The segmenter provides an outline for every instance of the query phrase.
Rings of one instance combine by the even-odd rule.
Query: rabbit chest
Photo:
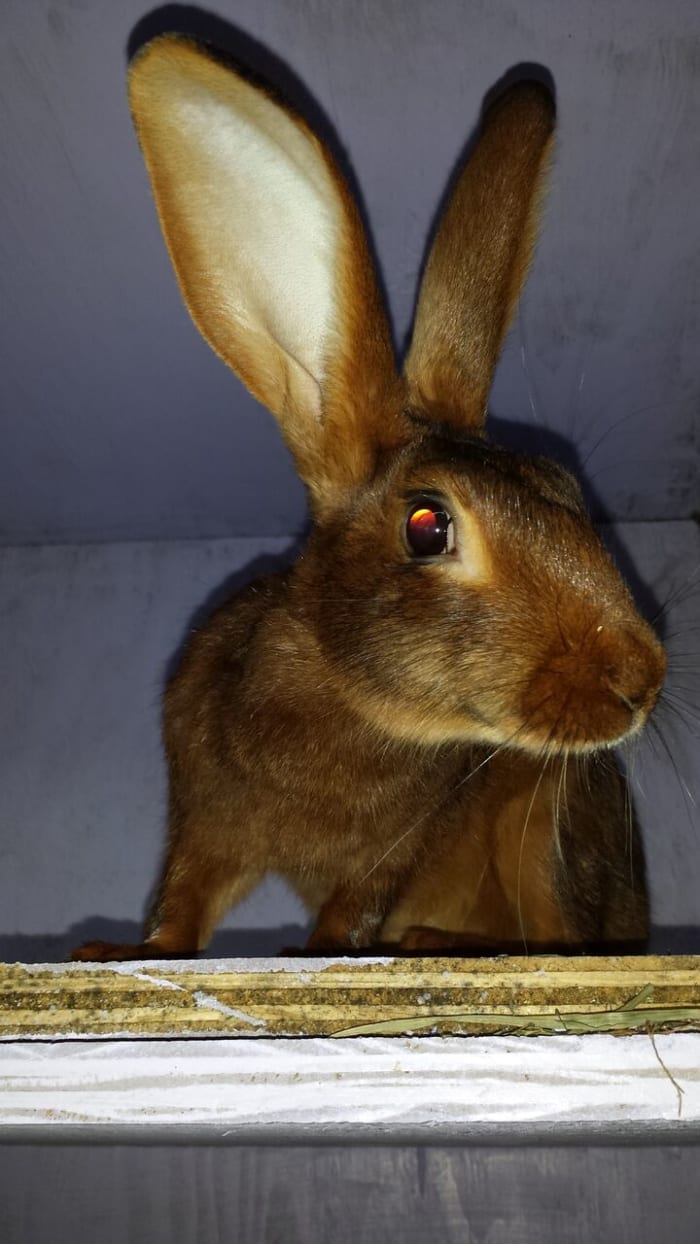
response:
[[[389,850],[394,871],[399,872],[423,849],[422,842],[445,802],[445,792],[457,788],[469,758],[463,747],[430,752],[387,739],[339,698],[332,672],[318,653],[313,636],[285,610],[287,579],[283,576],[256,582],[240,597],[224,607],[192,639],[165,698],[165,740],[171,772],[171,814],[198,825],[198,849],[220,855],[243,852],[254,871],[275,870],[299,884],[320,888],[370,871]]]

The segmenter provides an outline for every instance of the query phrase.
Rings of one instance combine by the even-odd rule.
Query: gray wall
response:
[[[536,439],[553,429],[559,447],[580,455],[599,506],[621,517],[681,519],[699,506],[700,8],[695,0],[618,0],[614,3],[544,0],[528,5],[458,0],[228,0],[207,14],[177,5],[151,15],[143,0],[5,0],[0,12],[1,263],[3,329],[0,339],[0,541],[8,545],[77,543],[66,548],[7,548],[0,564],[0,953],[49,958],[83,937],[133,935],[156,876],[162,838],[164,779],[157,710],[165,673],[195,611],[231,574],[269,547],[283,548],[303,521],[303,496],[273,422],[204,346],[182,307],[162,243],[126,105],[124,81],[127,42],[166,27],[206,33],[267,75],[324,126],[333,126],[365,196],[399,340],[406,332],[427,230],[451,168],[475,122],[484,93],[510,66],[532,60],[552,70],[559,95],[560,141],[541,243],[531,280],[497,378],[492,402],[502,432],[521,419]],[[663,742],[651,735],[634,771],[650,857],[656,923],[676,929],[700,924],[700,853],[696,826],[698,674],[697,594],[681,589],[665,627],[675,645],[676,691],[684,698],[683,721],[666,711]],[[616,550],[650,614],[692,574],[699,557],[696,530],[682,524],[627,530]],[[296,902],[268,889],[229,918],[234,927],[293,926],[305,918]],[[263,542],[178,544],[177,539],[254,534]],[[293,929],[280,929],[257,950],[296,940]],[[117,539],[171,543],[80,545]],[[243,950],[240,939],[214,948]]]
[[[511,66],[535,61],[552,71],[558,91],[561,139],[536,266],[496,382],[492,408],[501,417],[556,430],[585,463],[598,508],[620,518],[685,518],[698,506],[700,217],[700,8],[695,0],[536,0],[528,5],[499,0],[219,0],[208,19],[176,5],[147,26],[203,30],[262,70],[314,117],[320,109],[346,150],[371,222],[399,342],[408,328],[425,237],[450,171],[478,116],[482,96]],[[143,0],[4,0],[0,14],[0,77],[2,197],[0,272],[4,324],[0,344],[0,537],[5,543],[174,538],[296,532],[303,519],[303,497],[272,421],[208,351],[182,308],[158,229],[124,96],[125,50],[132,28],[152,7]]]
[[[0,549],[0,959],[60,959],[84,939],[136,940],[150,888],[156,883],[165,819],[165,774],[159,734],[160,696],[166,673],[193,620],[246,574],[280,556],[288,540],[145,543]],[[700,786],[696,721],[673,702],[627,755],[646,844],[658,950],[700,948],[700,850],[697,822]],[[700,531],[694,523],[625,524],[612,533],[617,557],[636,569],[658,599],[665,599],[700,560]],[[212,953],[270,953],[303,940],[304,909],[272,879],[229,917],[212,946]],[[700,694],[697,657],[689,672],[688,647],[697,651],[697,596],[681,592],[671,603],[666,622],[673,671],[668,684],[697,710]]]
[[[130,1147],[38,1146],[3,1149],[0,1170],[0,1223],[10,1244],[70,1244],[85,1238],[107,1244],[229,1244],[350,1244],[392,1241],[408,1244],[658,1244],[695,1244],[700,1234],[700,1212],[695,1194],[699,1154],[696,1148],[472,1148],[348,1147],[257,1149]]]
[[[0,960],[61,960],[76,945],[95,936],[119,940],[137,937],[151,887],[155,884],[164,837],[166,779],[159,732],[160,698],[167,671],[190,626],[207,602],[246,567],[281,554],[288,540],[172,542],[0,549],[0,739]],[[282,945],[299,944],[303,931],[283,927],[306,922],[302,906],[272,881],[229,917],[231,927],[248,931],[214,944],[219,953],[275,953]]]
[[[200,341],[180,302],[157,226],[124,97],[125,50],[131,31],[151,6],[141,0],[4,0],[0,9],[0,543],[71,547],[5,548],[0,567],[0,956],[56,958],[84,936],[133,937],[158,866],[165,783],[156,722],[163,676],[195,611],[230,574],[261,553],[277,552],[303,524],[303,497],[274,425]],[[364,193],[399,343],[407,331],[427,229],[486,90],[512,65],[530,60],[550,68],[559,91],[560,143],[542,239],[532,276],[498,374],[492,406],[501,420],[518,422],[582,463],[597,512],[623,519],[685,519],[698,507],[700,224],[700,6],[693,0],[271,0],[220,0],[210,11],[238,27],[213,26],[214,36],[333,126]],[[564,1242],[698,1239],[693,1150],[335,1151],[49,1149],[4,1150],[0,1170],[0,1235],[18,1244],[75,1239],[301,1241],[378,1238]],[[700,923],[697,716],[669,714],[633,761],[647,843],[662,948],[673,948],[673,932]],[[687,522],[626,527],[616,545],[626,566],[659,602],[677,591],[667,630],[676,653],[675,686],[698,714],[697,595],[681,587],[700,559],[697,530]],[[271,949],[295,939],[303,912],[272,884],[231,917],[214,950]],[[202,16],[172,5],[172,27],[202,26]],[[203,537],[281,537],[242,544]],[[117,540],[199,542],[80,545]]]

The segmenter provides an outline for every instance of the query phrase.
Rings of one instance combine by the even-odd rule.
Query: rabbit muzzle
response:
[[[601,621],[587,627],[577,643],[563,637],[549,652],[530,677],[523,698],[522,711],[528,732],[564,751],[585,752],[616,745],[642,729],[657,701],[665,675],[666,660],[663,648],[649,627],[638,618],[627,624]]]

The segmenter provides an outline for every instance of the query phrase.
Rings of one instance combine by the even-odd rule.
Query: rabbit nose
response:
[[[651,632],[647,635],[626,629],[613,631],[601,625],[596,632],[599,650],[605,662],[602,670],[604,681],[610,691],[633,713],[641,711],[648,715],[658,698],[665,672],[666,660],[662,647]]]

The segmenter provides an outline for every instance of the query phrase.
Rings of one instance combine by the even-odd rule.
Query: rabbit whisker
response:
[[[653,626],[663,614],[673,605],[678,604],[700,586],[698,582],[700,575],[700,564],[697,564],[690,573],[669,595],[657,613],[650,621]]]
[[[644,772],[638,764],[640,754],[644,748],[651,749],[658,755],[654,739],[650,734],[646,733],[627,741],[624,748],[627,759],[625,777],[628,788],[634,787],[635,795],[640,797],[648,804],[648,794],[644,784]]]
[[[542,767],[530,800],[521,837],[518,859],[517,878],[517,910],[520,933],[526,955],[528,950],[522,910],[522,868],[526,835],[534,804],[549,761],[561,753],[549,751],[551,742],[561,718],[567,709],[571,693],[567,696],[541,750],[543,757]],[[561,855],[558,826],[554,824],[553,828],[558,851]],[[564,768],[566,761],[566,755],[564,754]]]
[[[624,795],[626,832],[625,845],[626,853],[629,860],[629,875],[631,888],[634,888],[634,860],[633,847],[634,825],[632,804],[629,782],[625,776],[624,781]]]
[[[644,414],[673,405],[678,405],[692,399],[683,398],[675,401],[668,400],[647,405],[635,409],[612,422],[598,438],[589,450],[580,465],[580,469],[584,470],[588,462],[598,449],[614,431],[625,423]]]
[[[421,824],[431,815],[440,810],[458,790],[470,780],[493,759],[511,745],[528,726],[532,718],[551,697],[547,696],[542,702],[537,704],[527,719],[505,740],[500,744],[454,785],[436,805],[432,805],[395,840],[364,875],[358,880],[357,884],[363,884],[389,855]]]
[[[678,683],[674,681],[671,686],[664,689],[660,698],[673,698],[681,704],[686,706],[691,711],[696,710],[696,705],[693,701],[686,699],[686,693],[692,695],[696,693],[698,688],[682,683]]]
[[[577,755],[575,757],[579,774],[583,771],[583,780],[585,788],[589,796],[592,794],[590,779],[590,769],[589,764],[585,762],[581,756]]]
[[[693,708],[684,698],[673,691],[669,689],[665,689],[660,696],[660,702],[661,706],[673,712],[688,726],[688,722],[684,720],[684,715],[700,723],[700,713]]]
[[[593,473],[586,477],[588,484],[592,483],[602,475],[610,471],[620,472],[620,470],[630,466],[634,466],[644,468],[648,468],[652,462],[656,463],[659,460],[649,455],[630,458],[618,459],[613,462],[606,462]]]
[[[700,626],[695,625],[693,626],[681,626],[677,631],[668,632],[665,636],[665,640],[668,644],[668,641],[678,638],[684,638],[686,635],[700,632]]]
[[[697,809],[697,803],[682,777],[674,756],[656,722],[652,721],[650,723],[655,736],[661,744],[673,769],[683,796],[691,830],[695,829],[694,819],[691,810],[691,805]]]
[[[518,859],[517,888],[517,909],[520,932],[525,954],[528,955],[528,947],[522,912],[521,892],[522,870],[523,857],[526,835],[532,811],[549,759],[545,757],[543,761],[542,768],[534,788],[527,811],[521,837]]]
[[[395,849],[431,815],[442,807],[456,791],[468,781],[481,769],[512,742],[512,737],[501,744],[464,777],[460,779],[438,804],[436,808],[433,804],[396,839],[392,843],[363,876],[359,879],[357,884],[363,884]],[[520,733],[521,728],[515,733]]]
[[[518,304],[518,330],[520,338],[520,353],[521,365],[525,381],[528,399],[534,422],[538,424],[543,422],[540,418],[536,407],[534,389],[526,355],[526,345],[524,331],[523,319],[521,307],[521,302],[519,299]]]
[[[559,778],[555,795],[553,827],[554,833],[554,841],[558,858],[561,864],[565,864],[561,843],[560,830],[562,795],[564,793],[564,813],[568,824],[568,806],[566,788],[568,757],[565,753],[562,759]]]

